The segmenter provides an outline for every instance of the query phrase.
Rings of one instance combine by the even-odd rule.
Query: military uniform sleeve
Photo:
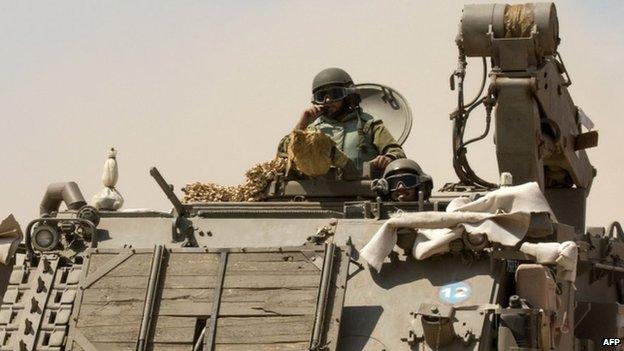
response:
[[[380,155],[384,155],[389,157],[393,159],[405,158],[406,156],[402,148],[383,124],[382,121],[375,121],[372,126],[373,138],[373,143],[378,150]]]

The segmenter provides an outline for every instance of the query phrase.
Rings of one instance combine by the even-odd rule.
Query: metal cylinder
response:
[[[527,33],[519,33],[512,30],[514,22],[521,21],[523,27],[531,28],[535,25],[537,30],[536,37],[539,47],[544,55],[551,55],[555,53],[559,42],[559,28],[555,5],[551,3],[531,3],[522,5],[488,4],[465,5],[461,21],[459,40],[465,54],[470,57],[488,57],[492,55],[491,50],[490,25],[494,38],[510,38],[525,37]],[[523,15],[514,18],[514,13]]]
[[[68,209],[72,210],[76,210],[87,204],[76,182],[61,182],[59,183],[53,183],[48,186],[40,205],[40,213],[42,216],[58,210],[61,202],[65,202]]]
[[[450,318],[427,316],[423,315],[421,319],[425,340],[428,345],[432,348],[435,349],[452,343],[456,335],[454,330],[453,323]]]
[[[473,251],[477,252],[482,250],[489,245],[489,240],[485,234],[471,234],[464,232],[462,236],[463,243],[465,247]]]
[[[475,4],[464,6],[460,28],[460,43],[467,57],[484,57],[491,56],[491,47],[490,38],[488,34],[491,24],[494,37],[504,37],[504,22],[505,4]]]
[[[40,251],[49,251],[54,249],[58,246],[60,238],[56,227],[48,224],[41,224],[35,228],[32,232],[31,236],[32,244],[34,248]]]
[[[325,252],[322,272],[317,303],[311,344],[309,350],[315,350],[319,349],[321,345],[322,331],[325,325],[324,316],[331,283],[331,277],[334,258],[335,247],[335,243],[325,243]]]

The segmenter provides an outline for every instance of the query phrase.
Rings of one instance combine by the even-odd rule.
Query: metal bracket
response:
[[[177,217],[173,220],[172,231],[172,239],[174,243],[183,239],[182,247],[198,247],[197,241],[195,237],[195,229],[196,229],[191,221],[184,217]]]
[[[310,236],[306,239],[307,243],[310,243],[318,245],[323,243],[330,237],[334,236],[337,224],[337,220],[334,219],[330,221],[329,226],[324,226],[317,229],[317,231],[314,235]]]
[[[385,87],[382,87],[382,91],[383,95],[382,96],[382,100],[386,103],[387,103],[395,110],[399,110],[400,106],[393,94],[391,90]]]

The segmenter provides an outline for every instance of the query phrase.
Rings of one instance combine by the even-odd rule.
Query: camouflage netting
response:
[[[535,4],[527,3],[529,4],[509,5],[506,6],[504,15],[505,37],[507,38],[530,37],[532,28],[535,21],[535,16],[534,12],[535,8]]]
[[[245,173],[245,183],[235,186],[225,186],[212,183],[200,183],[198,182],[187,184],[182,190],[185,194],[183,202],[233,202],[256,201],[262,200],[263,191],[278,173],[284,173],[286,164],[286,160],[282,158],[277,158],[271,161],[260,163],[255,165]]]
[[[277,174],[286,172],[287,167],[292,168],[310,177],[316,177],[326,174],[332,164],[341,167],[349,160],[345,154],[336,149],[333,141],[327,135],[314,131],[293,131],[285,141],[286,158],[279,157],[271,161],[260,163],[255,165],[245,173],[245,183],[235,186],[225,186],[212,183],[201,183],[197,182],[188,184],[181,190],[185,193],[183,201],[187,203],[192,202],[234,202],[257,201],[263,200],[264,191]]]

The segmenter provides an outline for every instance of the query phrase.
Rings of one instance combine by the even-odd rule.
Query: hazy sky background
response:
[[[448,89],[448,77],[456,65],[455,37],[464,1],[350,1],[0,1],[0,120],[3,141],[0,156],[0,218],[12,212],[23,225],[38,215],[38,206],[48,182],[77,180],[87,200],[102,189],[101,172],[109,147],[119,149],[120,179],[117,187],[126,199],[125,208],[170,209],[169,203],[147,172],[154,164],[177,190],[192,180],[232,185],[242,182],[244,171],[255,163],[273,158],[278,140],[288,133],[309,101],[311,78],[324,67],[337,66],[348,70],[357,82],[385,83],[401,92],[411,104],[415,120],[411,135],[404,147],[409,157],[416,159],[433,178],[437,187],[456,179],[451,166],[451,124],[447,115],[454,109],[455,95]],[[611,219],[624,219],[619,204],[624,195],[621,179],[624,167],[622,92],[624,52],[624,1],[557,1],[562,43],[559,49],[572,78],[571,97],[594,121],[600,133],[600,146],[588,153],[598,172],[589,200],[588,225],[607,225]],[[472,164],[483,177],[496,181],[497,171],[491,136],[468,153]],[[475,84],[480,74],[479,61],[472,61],[468,72]],[[483,129],[483,117],[474,117],[474,134]]]

